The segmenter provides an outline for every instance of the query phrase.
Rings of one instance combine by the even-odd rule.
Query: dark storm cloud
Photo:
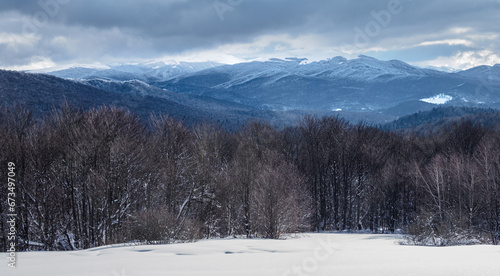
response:
[[[353,27],[360,26],[372,19],[370,13],[386,9],[390,0],[376,1],[367,0],[361,1],[331,1],[321,0],[315,1],[293,0],[245,0],[233,1],[241,4],[223,13],[224,21],[220,20],[216,8],[218,2],[222,8],[229,5],[232,1],[224,0],[179,1],[99,0],[82,1],[78,0],[64,0],[69,2],[64,9],[67,15],[66,24],[100,28],[120,27],[135,30],[146,37],[168,36],[205,37],[218,37],[230,40],[235,37],[246,37],[257,34],[279,32],[289,32],[306,33],[310,32],[333,33],[340,31],[350,32]],[[394,27],[414,27],[421,32],[431,32],[441,28],[465,25],[481,29],[499,29],[498,18],[500,7],[499,1],[440,0],[422,1],[399,0],[404,13],[400,16],[394,16]],[[24,9],[33,11],[34,7],[23,4]]]
[[[459,28],[485,36],[500,32],[498,16],[500,12],[500,0],[471,1],[461,0],[443,0],[413,1],[409,0],[353,1],[256,0],[174,0],[170,1],[152,0],[39,0],[23,1],[0,1],[0,13],[15,15],[25,18],[14,27],[10,21],[0,20],[0,33],[22,33],[26,28],[26,17],[33,22],[35,14],[47,13],[48,22],[36,30],[38,38],[36,47],[28,47],[21,56],[42,55],[55,60],[71,59],[72,55],[97,59],[101,56],[125,57],[130,56],[147,58],[162,55],[174,54],[189,50],[204,50],[231,43],[250,43],[260,36],[288,34],[291,38],[316,34],[333,48],[340,47],[348,48],[356,42],[356,30],[372,32],[367,48],[379,47],[383,49],[400,45],[403,49],[408,42],[419,43],[423,39],[445,40],[461,38],[463,33],[451,33],[450,29]],[[390,20],[379,23],[374,15],[388,10],[388,5],[397,5],[401,12],[390,16]],[[493,52],[499,50],[497,40],[482,39],[476,47],[488,47]],[[69,41],[67,49],[54,44],[54,37],[63,36]],[[11,64],[16,57],[2,58],[0,66]],[[368,29],[373,22],[379,24],[380,29]],[[77,44],[83,44],[79,50]],[[2,47],[1,52],[7,51]]]

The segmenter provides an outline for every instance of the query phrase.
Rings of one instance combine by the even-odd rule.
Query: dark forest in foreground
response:
[[[415,244],[449,245],[477,242],[498,243],[500,236],[500,132],[467,119],[452,122],[424,135],[394,133],[363,125],[352,125],[341,119],[329,117],[306,117],[296,126],[278,130],[265,123],[249,123],[238,131],[230,132],[208,124],[188,127],[170,117],[154,116],[147,122],[124,110],[106,107],[85,111],[65,106],[42,119],[32,119],[30,111],[20,108],[1,108],[0,113],[0,177],[7,180],[9,162],[15,162],[17,229],[19,250],[70,250],[131,241],[158,241],[169,242],[207,238],[237,236],[277,238],[285,233],[308,231],[344,231],[369,230],[375,233],[402,230],[409,234],[408,239]],[[7,185],[3,184],[1,203],[0,246],[5,252],[7,243]]]

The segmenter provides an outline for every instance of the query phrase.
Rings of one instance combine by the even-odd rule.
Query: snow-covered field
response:
[[[209,240],[185,244],[103,247],[77,252],[31,252],[19,253],[17,261],[17,269],[7,267],[6,254],[2,253],[4,263],[0,268],[0,275],[49,276],[67,276],[76,275],[81,276],[100,275],[107,276],[158,275],[206,275],[210,276],[237,275],[380,275],[388,276],[393,275],[500,275],[500,247],[487,245],[450,247],[426,247],[404,246],[398,244],[399,237],[394,235],[342,234],[308,234],[284,240],[249,240],[243,239]]]

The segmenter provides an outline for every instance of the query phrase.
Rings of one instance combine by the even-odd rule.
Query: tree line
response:
[[[342,119],[330,117],[305,117],[297,125],[278,130],[267,123],[252,121],[234,133],[206,123],[190,127],[167,116],[153,116],[146,121],[122,109],[103,107],[86,111],[66,106],[41,119],[34,119],[29,110],[19,107],[0,109],[0,177],[7,179],[7,163],[16,163],[16,201],[18,250],[73,250],[133,241],[154,241],[169,242],[233,236],[279,238],[282,234],[309,231],[370,231],[376,233],[402,231],[408,233],[409,241],[416,244],[444,245],[468,242],[487,242],[497,244],[500,237],[500,133],[465,120],[443,127],[440,132],[422,136],[410,133],[397,134],[361,124],[352,125]],[[7,205],[6,192],[2,192],[0,242],[1,250],[6,250],[8,242]]]

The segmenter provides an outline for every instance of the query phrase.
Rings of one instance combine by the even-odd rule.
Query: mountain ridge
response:
[[[14,71],[0,70],[0,106],[7,108],[17,105],[31,110],[36,117],[43,117],[66,104],[78,108],[87,109],[98,108],[104,105],[119,107],[134,113],[146,120],[152,115],[169,115],[189,125],[195,125],[201,122],[206,122],[218,124],[227,129],[235,129],[249,120],[264,120],[280,125],[286,124],[291,118],[279,116],[272,112],[259,110],[251,107],[213,99],[208,99],[179,94],[157,88],[152,88],[148,84],[137,81],[115,82],[99,80],[93,80],[85,82],[72,80],[62,79],[51,75],[26,73]]]
[[[301,58],[270,59],[265,61],[256,61],[227,65],[216,63],[182,63],[170,64],[160,63],[115,65],[104,68],[77,68],[45,73],[62,76],[100,89],[104,88],[113,92],[121,92],[123,85],[134,86],[130,81],[136,80],[142,82],[139,92],[139,86],[125,88],[137,93],[166,100],[178,99],[177,104],[187,103],[206,110],[211,108],[209,102],[217,102],[216,109],[220,111],[225,108],[234,111],[238,110],[237,106],[261,112],[273,112],[277,114],[330,114],[378,123],[383,123],[411,113],[428,110],[438,106],[457,106],[487,108],[500,108],[500,65],[490,66],[482,66],[459,72],[451,73],[416,67],[399,60],[382,61],[368,56],[360,56],[354,60],[338,56],[331,59],[311,62]]]
[[[372,57],[361,55],[355,59],[349,59],[339,56],[330,59],[308,62],[306,58],[288,58],[282,59],[274,58],[264,61],[252,61],[233,64],[225,64],[214,62],[185,62],[181,61],[174,64],[167,64],[163,62],[147,63],[127,64],[107,65],[100,68],[80,66],[72,67],[60,70],[52,70],[48,69],[28,71],[34,73],[43,73],[57,76],[63,78],[88,79],[99,77],[99,75],[109,75],[113,76],[113,73],[131,74],[141,80],[153,77],[156,72],[157,80],[164,81],[183,74],[195,73],[220,67],[241,67],[248,68],[255,64],[262,65],[284,65],[282,66],[274,66],[274,70],[279,69],[294,70],[290,65],[300,65],[304,67],[294,71],[294,73],[307,75],[322,74],[321,69],[329,65],[340,65],[335,68],[337,73],[344,72],[345,76],[353,78],[360,78],[359,71],[368,67],[380,70],[387,69],[392,66],[392,71],[384,72],[379,70],[380,74],[373,74],[375,71],[368,71],[366,76],[361,77],[374,78],[383,74],[397,73],[397,69],[404,69],[422,74],[427,71],[441,72],[436,70],[412,66],[402,61],[396,60],[382,61]],[[163,71],[172,71],[173,74],[159,75],[157,73]],[[354,72],[345,72],[350,67],[354,67]],[[114,80],[125,80],[123,75],[119,78]],[[99,73],[93,76],[92,73]]]

